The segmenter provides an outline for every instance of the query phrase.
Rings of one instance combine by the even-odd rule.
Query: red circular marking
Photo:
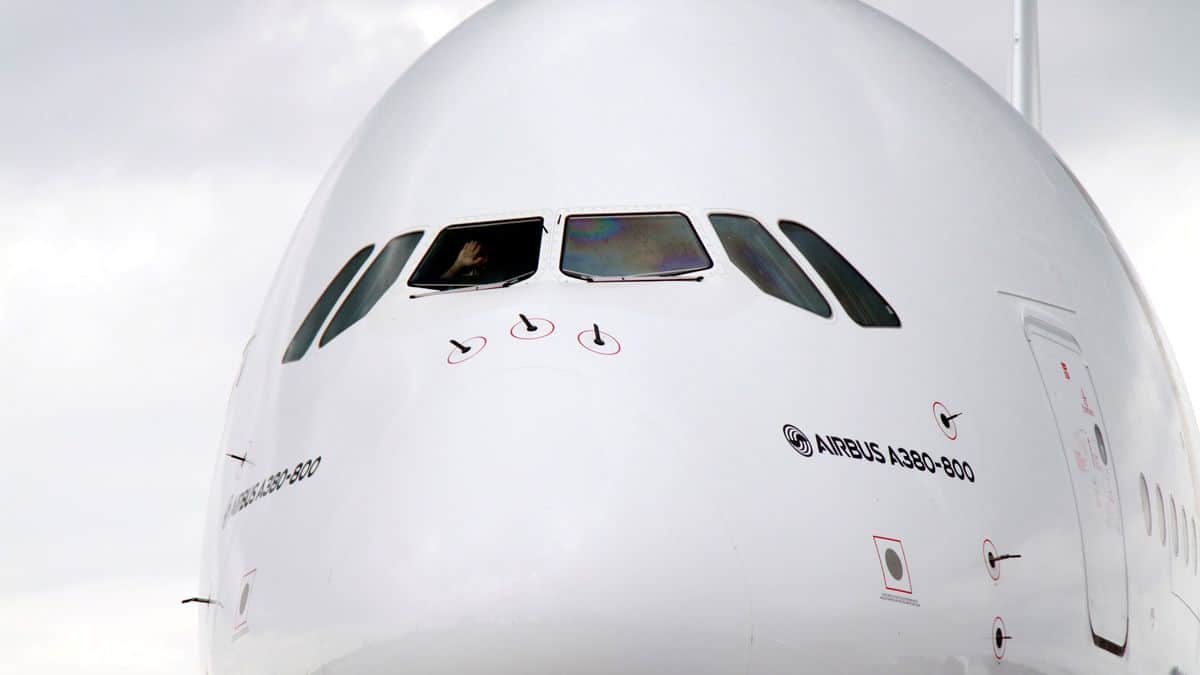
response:
[[[589,329],[580,332],[577,337],[579,344],[590,351],[597,354],[606,356],[619,354],[622,348],[619,340],[600,330],[600,334],[605,340],[610,340],[617,345],[616,351],[610,352],[597,350],[594,344],[588,340],[585,340],[585,335],[594,340],[594,331]]]
[[[951,429],[947,429],[941,422],[941,414],[949,417],[950,413],[946,406],[939,401],[933,402],[933,409],[935,424],[942,433],[950,440],[956,440],[957,436],[957,428],[954,420],[950,420]],[[939,406],[941,410],[939,413]]]
[[[986,570],[994,582],[1000,580],[1000,569],[999,565],[993,565],[989,559],[988,553],[991,553],[993,557],[998,555],[992,541],[985,538],[983,542],[983,557]]]
[[[451,365],[457,365],[466,361],[472,358],[480,352],[486,347],[487,341],[486,337],[480,336],[475,336],[464,341],[464,344],[472,342],[476,340],[482,340],[482,344],[477,347],[472,346],[471,352],[464,354],[457,348],[452,348],[447,357],[447,363]],[[457,360],[453,360],[457,354],[460,358]]]
[[[996,616],[993,622],[992,631],[989,637],[989,641],[992,646],[994,655],[997,660],[1002,660],[1005,654],[1007,641],[1001,640],[999,646],[997,646],[996,637],[996,630],[1000,631],[1001,636],[1006,636],[1007,634],[1003,620],[1000,616]]]
[[[529,317],[530,321],[535,323],[539,321],[543,321],[549,324],[549,330],[543,332],[539,330],[534,335],[528,335],[529,331],[522,321],[513,325],[510,331],[510,335],[516,339],[525,340],[533,340],[542,338],[552,334],[555,330],[555,324],[548,319],[539,317]],[[522,333],[527,333],[523,335],[518,334],[518,327]]]

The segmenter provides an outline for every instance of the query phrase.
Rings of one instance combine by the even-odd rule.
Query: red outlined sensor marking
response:
[[[933,404],[933,414],[936,425],[943,434],[950,440],[956,440],[957,436],[957,430],[955,420],[956,415],[952,415],[944,404],[936,400]]]
[[[883,579],[883,585],[886,590],[912,595],[913,591],[909,567],[902,541],[895,538],[874,535],[873,540],[875,545]]]
[[[235,633],[245,628],[247,624],[248,607],[252,591],[257,570],[254,568],[245,573],[242,578],[242,582],[239,588],[239,595],[237,601],[235,623],[233,629]]]
[[[596,344],[596,331],[592,329],[588,329],[580,332],[577,337],[579,344],[591,352],[602,355],[614,355],[619,354],[622,348],[620,342],[612,336],[602,331],[599,331],[600,339],[603,344]]]
[[[1001,660],[1004,658],[1008,636],[1003,619],[999,616],[995,616],[992,626],[992,632],[990,638],[994,655],[997,660]]]
[[[985,538],[983,542],[983,557],[986,569],[990,577],[994,581],[1000,580],[1000,568],[998,564],[995,564],[994,559],[998,554],[992,541]]]
[[[523,322],[519,322],[513,325],[510,331],[510,335],[514,338],[522,340],[534,340],[546,337],[555,331],[555,324],[548,319],[536,317],[529,317],[530,323],[534,326],[535,330],[531,332]]]
[[[447,357],[447,363],[451,365],[456,365],[464,362],[472,358],[483,350],[487,343],[487,339],[482,336],[477,336],[461,341],[463,345],[469,348],[469,351],[464,352],[460,349],[456,347],[452,348]]]

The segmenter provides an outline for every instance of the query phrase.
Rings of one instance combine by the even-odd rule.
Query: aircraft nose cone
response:
[[[372,538],[397,548],[386,569],[378,570],[390,586],[396,605],[391,620],[401,631],[342,660],[346,672],[481,673],[731,673],[745,670],[750,638],[747,592],[735,548],[710,487],[714,478],[700,473],[702,462],[670,436],[670,416],[565,368],[508,368],[492,378],[473,378],[429,394],[413,413],[402,456],[395,463],[400,485],[372,500],[388,520],[375,520]]]

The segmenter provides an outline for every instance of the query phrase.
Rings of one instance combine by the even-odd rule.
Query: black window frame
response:
[[[316,340],[330,314],[339,307],[341,298],[359,273],[374,254],[375,244],[369,244],[355,252],[339,269],[315,301],[286,347],[281,363],[285,364],[297,361],[303,358]],[[306,331],[310,333],[303,341],[303,346],[299,347],[298,341]]]
[[[428,283],[416,283],[418,275],[427,262],[432,262],[430,258],[439,247],[439,239],[448,232],[457,230],[519,224],[524,223],[536,224],[540,230],[538,237],[537,254],[532,271],[506,281],[505,286],[510,286],[527,280],[537,275],[542,265],[541,255],[547,230],[544,217],[540,215],[495,220],[464,222],[451,224],[439,229],[406,281],[406,285],[411,288],[419,288],[434,291],[450,291],[463,288],[472,288],[471,284],[462,283],[439,285],[432,285]],[[501,282],[485,282],[479,285],[490,286]]]
[[[359,277],[354,286],[345,296],[322,333],[317,348],[323,348],[337,337],[366,317],[401,277],[404,269],[408,264],[424,236],[424,230],[416,230],[394,236],[385,243],[365,271]],[[384,261],[384,257],[392,246],[416,236],[411,248],[400,263],[393,278],[387,282],[381,292],[365,304],[358,315],[348,318],[344,324],[339,323],[343,316],[349,316],[352,306],[351,301],[356,299],[358,293],[371,293],[372,289],[362,285],[369,279],[374,283],[372,272]],[[354,311],[358,311],[360,306],[353,306]]]
[[[689,227],[708,263],[705,267],[685,270],[677,272],[652,273],[645,276],[679,276],[701,272],[713,268],[713,259],[691,218],[686,213],[679,211],[637,211],[635,212],[604,212],[572,213],[564,216],[562,221],[561,242],[558,263],[558,269],[562,275],[572,278],[587,281],[589,276],[585,273],[569,271],[563,268],[566,248],[568,242],[567,231],[568,223],[571,218],[596,218],[619,217],[654,216],[677,216],[682,217]],[[638,276],[631,276],[630,279],[636,279]]]
[[[777,222],[781,233],[818,275],[833,294],[847,316],[859,326],[871,328],[891,328],[898,329],[902,327],[902,320],[892,304],[848,258],[844,255],[831,243],[812,228],[796,220],[781,219]],[[895,323],[862,322],[851,307],[850,300],[858,299],[860,303],[862,298],[854,298],[846,294],[844,285],[836,279],[831,280],[828,275],[823,261],[815,261],[808,251],[789,235],[785,226],[795,227],[808,233],[844,264],[848,270],[858,277],[866,288],[870,290],[887,309]]]
[[[795,258],[768,228],[756,218],[748,214],[725,211],[708,212],[708,221],[732,266],[760,291],[769,296],[824,319],[831,319],[833,315],[833,308],[816,283]],[[757,226],[761,232],[776,247],[777,251],[794,269],[809,286],[816,299],[822,303],[823,310],[819,307],[809,307],[777,294],[763,287],[758,280],[743,268],[733,256],[714,218],[732,218],[746,220]],[[774,260],[767,259],[774,265]]]

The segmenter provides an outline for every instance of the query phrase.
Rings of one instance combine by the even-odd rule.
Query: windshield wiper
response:
[[[470,286],[454,287],[409,295],[410,299],[455,293],[474,291],[489,290],[508,287],[516,283],[532,276],[537,270],[522,273],[502,281],[484,284],[479,284]]]
[[[680,272],[658,273],[647,273],[635,275],[615,276],[605,276],[589,275],[581,273],[570,273],[570,275],[592,283],[646,282],[694,281],[699,282],[705,278],[701,275],[683,276],[693,274],[693,271],[682,271]]]

